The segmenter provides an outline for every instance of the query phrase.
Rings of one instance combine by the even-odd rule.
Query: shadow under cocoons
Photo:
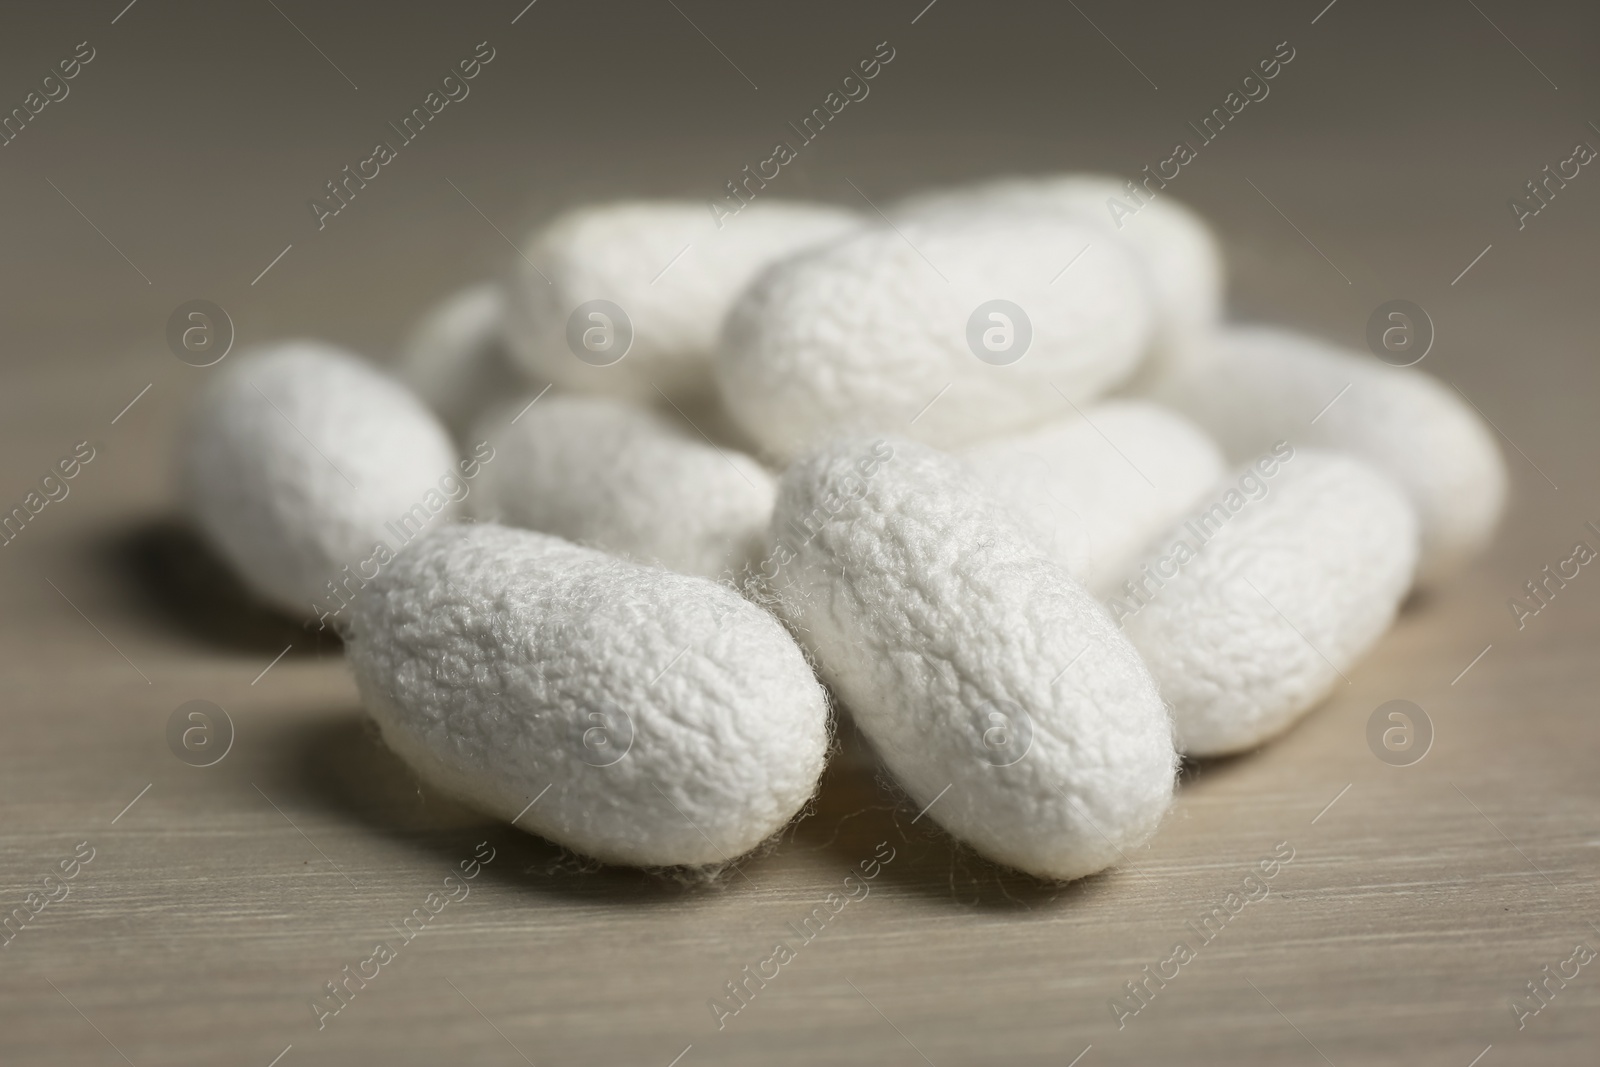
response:
[[[772,839],[730,865],[707,868],[636,868],[602,863],[472,809],[424,783],[384,745],[377,726],[360,711],[342,711],[289,727],[287,742],[273,748],[290,754],[279,776],[306,803],[401,842],[450,868],[478,841],[488,840],[500,857],[483,871],[492,882],[532,893],[585,901],[625,902],[633,906],[670,905],[703,892],[744,887],[743,869],[768,856],[821,851],[838,864],[828,886],[850,874],[861,880],[860,862],[873,859],[879,843],[887,841],[896,853],[869,885],[902,887],[934,901],[966,908],[1029,910],[1061,901],[1063,906],[1098,891],[1117,875],[1115,869],[1069,883],[1050,882],[991,862],[949,835],[928,816],[917,819],[917,810],[879,768],[864,741],[852,736],[835,752],[817,792],[803,814]]]
[[[1115,869],[1071,882],[1050,881],[992,862],[950,835],[927,814],[919,815],[919,807],[893,782],[870,747],[845,714],[838,715],[838,743],[806,815],[785,832],[786,850],[825,851],[838,861],[841,872],[861,878],[860,862],[873,859],[876,847],[884,841],[896,850],[893,861],[882,864],[874,886],[889,884],[935,901],[963,907],[1000,910],[1033,909],[1059,901],[1070,902],[1094,891],[1115,875]]]
[[[288,656],[305,656],[342,648],[341,640],[332,628],[320,631],[283,614],[254,596],[191,527],[174,517],[160,517],[121,527],[96,542],[93,551],[118,585],[126,591],[147,616],[160,620],[167,628],[195,642],[232,651],[273,655],[292,643]]]
[[[300,725],[285,747],[293,754],[285,776],[308,802],[430,854],[450,868],[470,852],[472,843],[486,839],[498,851],[498,859],[482,870],[495,883],[540,893],[593,902],[596,898],[635,905],[668,904],[706,884],[730,885],[739,878],[729,869],[709,871],[687,868],[642,869],[604,864],[470,808],[421,781],[383,742],[376,724],[359,711]]]
[[[1397,617],[1409,617],[1427,613],[1439,600],[1437,590],[1429,588],[1420,588],[1413,586],[1402,600],[1397,611]]]
[[[1310,715],[1316,713],[1314,709],[1281,734],[1265,739],[1252,748],[1241,752],[1212,756],[1198,756],[1182,754],[1177,786],[1181,790],[1211,777],[1223,778],[1240,771],[1256,757],[1294,729]]]

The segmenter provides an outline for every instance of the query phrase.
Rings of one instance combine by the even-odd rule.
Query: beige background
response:
[[[1336,3],[989,5],[947,0],[873,5],[591,4],[549,0],[462,5],[184,4],[13,5],[0,19],[0,104],[7,108],[85,38],[97,57],[0,157],[4,218],[0,495],[9,505],[80,439],[96,442],[98,457],[0,556],[0,901],[13,908],[82,840],[97,851],[71,888],[0,951],[0,1059],[9,1064],[424,1063],[895,1063],[1439,1063],[1570,1063],[1594,1057],[1600,972],[1590,965],[1519,1033],[1507,1001],[1582,941],[1599,948],[1600,793],[1594,701],[1600,581],[1586,571],[1519,632],[1505,600],[1600,520],[1594,347],[1599,178],[1587,169],[1519,233],[1505,200],[1582,138],[1600,145],[1592,59],[1599,16],[1590,5]],[[1012,170],[1087,168],[1130,174],[1158,158],[1283,39],[1297,58],[1170,189],[1214,219],[1230,254],[1235,312],[1300,325],[1359,347],[1368,313],[1395,296],[1427,306],[1440,338],[1422,368],[1456,383],[1510,439],[1511,509],[1490,556],[1419,602],[1323,708],[1265,752],[1190,768],[1165,826],[1127,870],[1047,888],[960,855],[877,784],[862,754],[848,750],[790,840],[715,886],[683,886],[628,871],[583,870],[540,841],[480,820],[417,788],[368,733],[335,646],[253,609],[171,518],[170,450],[187,401],[207,375],[172,358],[161,331],[173,306],[203,296],[229,309],[242,343],[289,334],[323,334],[384,359],[426,302],[501,267],[510,234],[565,203],[624,194],[711,196],[885,38],[897,58],[784,176],[781,193],[859,204],[925,185]],[[318,233],[304,202],[482,39],[496,60],[345,212]],[[1122,1031],[1106,1003],[1282,841],[1295,860]],[[722,1032],[705,1005],[885,840],[897,858]],[[498,852],[487,870],[321,1032],[307,1003],[343,965],[358,963],[484,839]],[[214,768],[185,767],[165,747],[167,716],[190,698],[223,704],[238,727],[234,749]],[[1433,751],[1409,769],[1383,765],[1364,741],[1372,709],[1395,697],[1421,704],[1437,729]]]

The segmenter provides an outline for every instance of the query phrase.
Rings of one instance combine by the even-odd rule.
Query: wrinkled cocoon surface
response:
[[[1220,450],[1200,429],[1171,410],[1148,402],[1117,400],[1084,409],[1083,414],[1018,435],[986,441],[967,450],[962,456],[986,487],[1029,534],[1032,541],[1100,597],[1125,578],[1127,570],[1154,537],[1195,504],[1219,479],[1226,467]]]
[[[1154,300],[1157,317],[1149,368],[1153,373],[1203,358],[1209,349],[1201,339],[1218,324],[1223,306],[1225,272],[1218,242],[1208,226],[1196,213],[1164,193],[1142,203],[1128,192],[1125,182],[1105,176],[1082,174],[1048,177],[1000,179],[960,188],[932,191],[903,200],[891,213],[900,217],[913,218],[939,214],[1008,211],[1062,216],[1093,226],[1105,236],[1123,242],[1135,252]]]
[[[861,224],[856,214],[827,206],[766,200],[753,203],[719,228],[703,202],[627,201],[574,209],[558,217],[525,240],[508,279],[507,339],[532,373],[576,390],[611,393],[654,402],[657,389],[674,396],[710,390],[710,364],[720,326],[736,295],[768,264],[801,249],[837,237]],[[611,366],[597,367],[580,360],[567,345],[567,319],[577,306],[594,299],[612,300],[629,317],[635,335],[627,355]]]
[[[1389,475],[1403,488],[1420,517],[1421,552],[1418,583],[1435,583],[1487,546],[1503,508],[1507,477],[1499,449],[1478,416],[1445,385],[1415,369],[1389,367],[1372,358],[1295,332],[1267,327],[1235,327],[1220,332],[1217,357],[1205,368],[1164,378],[1150,391],[1153,397],[1184,411],[1214,435],[1232,460],[1239,461],[1261,452],[1280,439],[1351,452]]]
[[[1142,355],[1149,333],[1152,312],[1132,255],[1083,224],[1053,219],[987,216],[970,219],[947,215],[869,231],[777,264],[758,279],[729,314],[717,363],[718,383],[730,411],[773,456],[788,457],[837,431],[885,429],[943,447],[953,447],[1059,416],[1074,402],[1088,401],[1127,378]],[[1022,358],[1003,366],[982,361],[968,345],[969,320],[982,303],[1005,299],[1021,307],[1031,323],[1032,341]]]
[[[1283,447],[1233,472],[1192,515],[1155,540],[1141,565],[1129,573],[1133,588],[1110,600],[1112,612],[1145,660],[1172,709],[1179,751],[1207,757],[1246,750],[1279,733],[1324,698],[1388,628],[1411,581],[1417,556],[1417,526],[1413,510],[1392,480],[1362,462],[1338,453]]]
[[[717,583],[627,562],[541,534],[490,525],[444,527],[420,538],[357,599],[347,652],[364,702],[388,745],[425,780],[489,813],[603,861],[644,866],[721,864],[744,853],[781,828],[812,796],[828,744],[826,697],[794,642],[774,618]]]
[[[653,411],[607,397],[546,395],[510,422],[524,400],[480,423],[478,435],[492,442],[498,461],[484,471],[480,494],[474,497],[475,515],[545,532],[669,569],[712,577],[741,570],[763,544],[776,492],[772,476],[747,455],[713,446]]]
[[[460,290],[431,309],[417,325],[404,346],[397,369],[397,374],[438,416],[458,439],[464,441],[479,416],[489,407],[526,388],[529,378],[507,350],[502,339],[503,291],[497,283],[482,283]]]
[[[401,543],[384,527],[420,506],[443,522],[452,505],[439,490],[440,480],[455,473],[456,457],[448,435],[426,408],[401,385],[333,345],[303,341],[275,344],[237,355],[217,371],[200,399],[181,454],[181,483],[187,508],[210,543],[256,593],[298,616],[315,615],[313,603],[330,597],[328,586],[345,566],[358,567],[380,543],[397,550]]]
[[[1047,878],[1075,878],[1101,870],[1150,837],[1171,799],[1175,766],[1170,723],[1148,671],[1099,603],[1067,571],[1031,546],[956,460],[904,440],[839,440],[797,462],[782,476],[774,522],[775,603],[896,779],[932,819],[992,859]]]

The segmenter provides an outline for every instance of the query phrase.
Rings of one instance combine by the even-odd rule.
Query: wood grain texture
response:
[[[1401,17],[1351,3],[1286,12],[1283,5],[1175,6],[1157,18],[1082,5],[1162,88],[1152,91],[1071,7],[992,12],[950,2],[886,13],[827,6],[809,19],[682,6],[762,87],[752,92],[669,6],[622,35],[606,16],[549,5],[465,14],[444,34],[424,8],[288,14],[362,86],[354,92],[279,17],[140,3],[121,18],[43,14],[5,46],[6,69],[32,69],[91,33],[101,55],[2,160],[15,223],[0,259],[9,312],[0,417],[0,496],[13,502],[79,439],[97,443],[96,459],[0,555],[0,904],[14,908],[85,841],[94,859],[0,951],[0,1060],[8,1064],[547,1064],[1426,1064],[1591,1063],[1600,1037],[1600,963],[1587,966],[1520,1030],[1508,1003],[1584,943],[1600,948],[1600,726],[1595,715],[1600,578],[1586,570],[1520,631],[1505,601],[1600,522],[1594,335],[1600,178],[1585,173],[1519,232],[1504,200],[1589,131],[1581,107],[1596,86],[1581,51],[1598,17],[1574,4],[1498,24],[1562,86],[1553,91],[1471,6],[1423,5]],[[858,202],[845,177],[876,199],[937,180],[1082,164],[1136,174],[1280,38],[1296,41],[1296,62],[1171,189],[1213,217],[1228,245],[1235,312],[1300,325],[1358,346],[1370,309],[1397,296],[1429,307],[1440,336],[1422,369],[1455,383],[1500,429],[1514,485],[1506,524],[1488,556],[1434,594],[1412,600],[1394,630],[1319,710],[1260,753],[1190,766],[1161,832],[1120,869],[1067,886],[1044,885],[976,860],[897,800],[848,729],[813,809],[775,847],[708,885],[598,868],[420,789],[366,726],[336,643],[258,611],[174,518],[169,462],[185,409],[205,375],[168,355],[160,329],[173,305],[202,295],[228,306],[244,340],[318,332],[384,353],[425,300],[499,267],[506,245],[443,180],[450,177],[505,229],[558,203],[635,191],[706,197],[884,36],[901,51],[865,100],[798,163],[786,193]],[[443,67],[486,36],[501,50],[468,99],[323,233],[312,229],[302,203]],[[195,698],[225,706],[237,730],[231,751],[209,769],[179,763],[164,739],[172,709]],[[1372,710],[1397,697],[1425,708],[1437,735],[1425,760],[1402,769],[1379,762],[1365,741]],[[1294,858],[1207,942],[1191,930],[1284,842]],[[311,1001],[382,941],[396,954],[321,1030]],[[795,954],[721,1029],[708,1004],[781,941]],[[397,930],[483,841],[495,858],[409,942]],[[1195,954],[1120,1027],[1110,1005],[1181,941]],[[832,914],[824,902],[881,847],[894,850],[865,895]],[[592,97],[572,95],[595,77],[575,56],[604,39],[616,61]],[[103,230],[103,240],[43,182],[48,176]],[[795,932],[820,905],[827,920],[808,942]],[[289,242],[295,247],[255,286],[249,280]],[[379,57],[366,18],[395,42]],[[152,277],[146,287],[109,241]]]

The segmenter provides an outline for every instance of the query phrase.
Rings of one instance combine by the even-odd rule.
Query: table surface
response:
[[[1600,972],[1586,966],[1520,1028],[1509,1002],[1600,935],[1600,730],[1594,712],[1600,580],[1584,572],[1520,630],[1506,600],[1600,522],[1593,286],[1600,180],[1583,171],[1520,229],[1505,201],[1588,139],[1594,11],[1437,4],[1398,15],[1357,3],[1178,5],[1149,18],[1102,3],[989,12],[971,4],[749,13],[744,6],[640,5],[618,20],[576,5],[508,3],[448,17],[409,4],[319,13],[299,1],[238,10],[118,2],[27,16],[4,43],[6,102],[88,37],[96,58],[0,157],[10,233],[0,258],[7,319],[0,410],[0,488],[8,507],[80,440],[96,449],[64,500],[50,503],[0,555],[0,900],[11,910],[90,850],[67,889],[0,950],[0,1059],[9,1064],[784,1063],[1568,1063],[1591,1060],[1600,1034]],[[161,331],[173,306],[203,296],[230,309],[242,342],[299,332],[329,336],[383,358],[428,300],[502,266],[508,233],[564,203],[627,193],[708,197],[883,38],[898,50],[872,92],[795,165],[786,194],[850,203],[1001,170],[1092,168],[1133,175],[1285,38],[1296,60],[1170,190],[1213,218],[1229,254],[1233,313],[1295,324],[1359,347],[1370,310],[1396,296],[1427,306],[1440,336],[1421,369],[1452,381],[1497,426],[1512,478],[1510,508],[1493,550],[1433,594],[1412,599],[1393,630],[1319,710],[1260,753],[1189,766],[1161,831],[1122,868],[1066,886],[1044,885],[976,860],[899,802],[848,731],[811,810],[773,847],[710,885],[597,868],[421,789],[367,726],[337,645],[255,608],[174,517],[171,454],[186,406],[207,374],[171,357]],[[468,98],[322,231],[304,201],[482,39],[497,49]],[[197,698],[225,706],[237,733],[221,763],[198,769],[173,758],[164,731],[175,707]],[[1368,750],[1367,718],[1391,698],[1419,704],[1436,733],[1424,760],[1394,768]],[[1292,855],[1260,898],[1202,944],[1191,928],[1273,852]],[[707,1003],[784,940],[796,956],[721,1027]],[[892,850],[893,860],[809,942],[793,932],[863,860]],[[313,1000],[382,942],[395,956],[320,1027]],[[475,851],[494,859],[409,942],[397,931]],[[1182,942],[1195,954],[1120,1026],[1109,1005]]]

